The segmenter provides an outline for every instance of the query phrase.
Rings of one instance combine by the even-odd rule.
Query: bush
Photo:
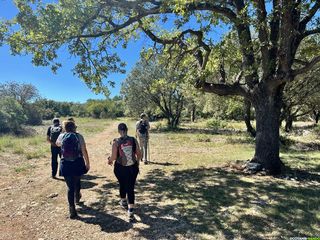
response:
[[[5,97],[0,99],[0,132],[2,133],[9,132],[13,132],[17,133],[20,129],[21,131],[21,126],[26,120],[27,119],[24,113],[22,106],[14,99],[10,97]]]
[[[243,106],[243,102],[238,100],[238,101],[234,99],[229,99],[225,115],[226,119],[238,120],[242,120],[244,115]]]
[[[43,120],[52,120],[54,118],[55,114],[53,110],[51,109],[42,109],[42,116]]]
[[[208,128],[216,131],[222,128],[225,128],[226,127],[226,123],[225,123],[219,119],[211,119],[206,122],[206,127]]]
[[[27,119],[26,123],[30,125],[41,125],[42,123],[42,115],[39,108],[36,106],[32,104],[30,104],[26,106],[25,111]]]
[[[152,128],[156,130],[157,131],[159,131],[167,129],[167,124],[163,121],[158,121],[160,122],[156,122],[153,126],[152,124]]]

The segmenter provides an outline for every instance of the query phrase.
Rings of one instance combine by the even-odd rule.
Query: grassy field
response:
[[[18,173],[22,173],[28,170],[32,169],[32,165],[34,164],[34,160],[39,159],[45,157],[49,158],[50,152],[50,147],[46,140],[46,135],[48,127],[51,125],[51,121],[44,121],[42,125],[38,126],[25,126],[25,133],[19,136],[9,135],[0,135],[0,152],[15,163],[14,165],[14,170]],[[111,120],[101,119],[81,118],[76,119],[76,123],[78,126],[78,131],[85,136],[89,137],[103,130],[110,124]],[[11,165],[10,163],[6,162],[6,164]],[[60,121],[64,120],[62,117]]]
[[[184,123],[178,131],[167,131],[161,127],[161,123],[152,123],[152,129],[150,140],[150,164],[141,166],[137,187],[138,214],[142,222],[132,227],[123,223],[113,225],[113,231],[119,233],[118,237],[129,239],[287,239],[291,237],[320,237],[320,231],[320,151],[319,128],[312,128],[303,123],[299,123],[291,134],[282,133],[285,144],[281,148],[281,157],[288,169],[286,173],[276,178],[262,175],[247,175],[229,167],[228,163],[249,160],[254,155],[254,140],[246,134],[243,122],[227,122],[223,129],[207,129],[204,121],[191,124]],[[24,137],[0,136],[0,152],[12,156],[20,156],[23,160],[13,164],[13,170],[17,175],[33,170],[27,163],[48,155],[48,144],[44,141],[48,122],[44,125],[34,128],[34,135]],[[105,216],[102,206],[106,206],[106,200],[117,203],[117,185],[112,182],[100,182],[106,171],[102,163],[101,177],[88,174],[84,186],[103,186],[92,190],[96,203],[90,207],[96,216]],[[110,120],[76,119],[79,131],[86,137],[94,139],[111,124],[116,125]],[[108,232],[109,220],[115,218],[117,212],[106,218],[94,218],[89,223],[101,226],[102,231]],[[98,162],[103,161],[105,146],[95,146],[88,151],[91,156],[98,147],[103,154],[96,157]],[[135,121],[127,119],[117,119],[129,124],[129,135],[134,135]],[[116,136],[116,129],[111,129],[107,137],[111,139]]]
[[[227,123],[225,128],[213,132],[209,129],[204,129],[205,125],[202,121],[194,124],[183,124],[181,130],[171,133],[159,131],[151,135],[151,158],[152,164],[164,166],[148,172],[140,187],[144,194],[149,191],[149,195],[153,202],[160,202],[163,208],[150,210],[150,214],[160,211],[174,219],[185,222],[192,226],[190,233],[190,239],[234,239],[275,239],[299,236],[320,236],[320,195],[319,191],[320,175],[320,154],[319,150],[320,139],[317,131],[309,129],[305,130],[301,129],[285,136],[290,144],[281,147],[281,158],[289,169],[288,173],[278,178],[263,176],[249,176],[223,167],[226,163],[238,160],[249,160],[254,154],[254,140],[244,131],[245,127],[241,122]],[[186,229],[180,229],[182,233]]]

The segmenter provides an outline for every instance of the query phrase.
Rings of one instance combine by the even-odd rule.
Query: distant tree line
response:
[[[72,116],[77,117],[109,118],[122,117],[125,110],[123,102],[120,97],[115,97],[111,99],[99,100],[89,100],[85,103],[61,102],[45,99],[41,97],[36,87],[31,84],[12,82],[8,82],[0,85],[0,133],[19,133],[22,129],[22,125],[41,125],[43,120],[50,120],[56,117]]]
[[[85,103],[61,102],[42,98],[34,85],[22,83],[12,82],[0,84],[0,133],[17,132],[21,131],[23,125],[41,125],[43,120],[50,120],[56,117],[72,116],[77,117],[108,118],[114,118],[126,116],[136,118],[143,112],[147,113],[152,120],[159,119],[166,119],[168,128],[177,128],[182,121],[194,121],[198,119],[207,119],[209,128],[213,123],[214,127],[220,126],[219,121],[227,120],[246,121],[249,133],[255,132],[249,121],[256,119],[254,109],[246,103],[245,99],[236,96],[230,97],[207,94],[197,91],[186,82],[183,69],[168,68],[156,60],[150,61],[140,60],[122,84],[121,95],[101,100],[88,99]],[[318,71],[312,71],[294,83],[288,84],[284,92],[284,99],[281,111],[281,123],[284,122],[285,131],[290,131],[294,121],[312,119],[317,125],[320,115],[320,85],[318,81]],[[310,78],[308,84],[304,84],[304,78]]]

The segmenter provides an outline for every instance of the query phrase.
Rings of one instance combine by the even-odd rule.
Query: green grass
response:
[[[32,168],[33,167],[29,164],[23,164],[25,165],[18,166],[14,168],[14,171],[17,173],[21,173],[26,172]]]
[[[107,119],[101,119],[83,118],[77,118],[75,119],[77,127],[77,131],[85,136],[90,136],[100,132],[107,128],[113,120]]]
[[[235,122],[227,123],[226,128],[236,131],[207,132],[202,130],[204,123],[198,123],[191,124],[182,124],[183,130],[170,132],[164,131],[154,131],[150,136],[151,164],[141,167],[141,174],[138,185],[139,201],[148,205],[144,210],[145,216],[157,216],[149,226],[150,233],[158,228],[165,229],[163,237],[170,236],[181,236],[192,239],[287,239],[294,236],[320,236],[320,215],[319,192],[320,152],[312,150],[304,151],[295,150],[296,144],[307,143],[319,143],[319,137],[313,130],[307,135],[298,135],[294,132],[285,136],[292,142],[287,149],[281,150],[281,158],[287,166],[296,171],[302,171],[306,178],[301,180],[296,180],[294,175],[289,175],[289,178],[276,178],[265,176],[248,176],[223,167],[228,162],[251,159],[254,153],[254,140],[246,134],[244,124]],[[165,216],[170,216],[170,220],[161,217]],[[134,128],[134,122],[129,126]]]
[[[16,139],[12,136],[8,135],[5,135],[0,137],[0,149],[3,151],[7,149],[13,148],[13,147],[15,143],[14,140]]]
[[[15,154],[19,154],[20,155],[25,153],[25,150],[23,149],[24,148],[18,145],[17,145],[13,147],[13,153]]]
[[[28,127],[34,134],[30,136],[22,136],[4,135],[0,136],[0,151],[5,151],[13,154],[20,155],[24,156],[27,160],[34,159],[38,159],[44,157],[48,157],[50,153],[50,147],[46,140],[46,134],[47,128],[51,125],[50,121],[44,121],[44,124],[40,126],[36,126]],[[106,128],[112,121],[107,119],[76,118],[76,123],[78,127],[77,130],[86,137],[91,136],[100,132]],[[61,122],[65,119],[61,118]]]

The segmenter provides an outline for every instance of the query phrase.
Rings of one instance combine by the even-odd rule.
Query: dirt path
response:
[[[113,167],[106,166],[106,154],[110,152],[111,147],[109,141],[116,136],[116,122],[104,131],[91,137],[86,139],[88,149],[91,160],[91,169],[88,175],[85,176],[82,182],[82,187],[83,203],[78,207],[80,218],[79,220],[72,220],[68,219],[68,215],[66,195],[66,187],[63,179],[56,180],[50,179],[50,167],[47,159],[38,160],[33,166],[33,170],[28,172],[28,175],[24,174],[18,176],[13,179],[7,176],[2,178],[0,191],[1,195],[0,212],[0,239],[10,240],[27,239],[133,239],[153,239],[157,234],[157,221],[152,221],[151,217],[143,219],[143,211],[148,209],[141,206],[137,212],[137,223],[133,224],[128,223],[126,212],[118,206],[118,196],[117,183],[113,173]],[[143,175],[147,174],[149,166],[144,166]],[[140,194],[140,200],[144,197],[148,207],[146,193],[143,197]],[[139,192],[136,197],[139,198]]]

